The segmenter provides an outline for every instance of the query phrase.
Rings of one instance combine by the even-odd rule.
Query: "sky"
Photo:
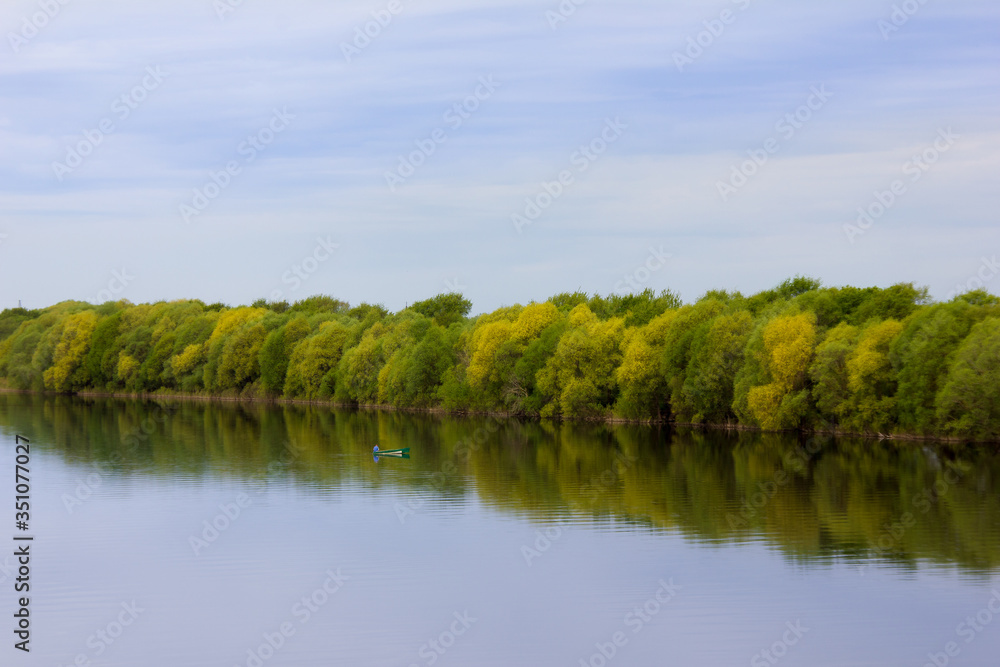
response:
[[[282,0],[5,0],[0,12],[0,307],[43,307],[66,300],[147,302],[191,298],[236,305],[262,298],[293,301],[319,294],[396,309],[443,292],[461,291],[480,313],[573,290],[604,294],[670,289],[690,303],[712,288],[757,292],[801,273],[829,285],[886,286],[904,281],[927,287],[937,301],[978,286],[1000,294],[1000,6],[993,0],[845,0],[829,3],[782,0],[562,0]]]

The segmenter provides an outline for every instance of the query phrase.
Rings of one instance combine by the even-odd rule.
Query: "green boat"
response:
[[[387,455],[408,455],[411,448],[408,447],[406,448],[391,450],[373,450],[373,454],[378,456]]]

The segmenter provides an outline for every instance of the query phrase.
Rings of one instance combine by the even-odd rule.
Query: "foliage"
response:
[[[890,429],[895,408],[896,374],[889,359],[889,348],[893,340],[899,335],[903,328],[901,322],[890,320],[871,324],[862,331],[855,347],[846,361],[848,397],[841,410],[844,426],[853,431],[869,431],[880,432]]]
[[[297,344],[310,333],[311,328],[306,317],[296,317],[270,332],[262,345],[258,354],[258,360],[263,388],[268,395],[276,396],[282,393],[285,385],[287,370],[292,352]]]
[[[620,317],[602,321],[584,304],[579,304],[569,314],[569,327],[560,340],[555,352],[538,375],[538,389],[551,398],[541,411],[541,416],[595,417],[608,414],[617,397],[616,369],[621,363],[621,345],[624,339],[624,321]]]
[[[691,348],[691,358],[678,400],[677,411],[695,422],[721,423],[735,418],[732,408],[735,378],[743,363],[746,344],[753,329],[753,320],[749,312],[741,310],[734,313],[721,315],[711,321],[702,337],[696,338]]]
[[[715,289],[688,306],[670,291],[605,296],[569,291],[542,302],[508,306],[469,319],[471,303],[458,293],[440,294],[393,314],[380,305],[353,305],[329,296],[312,296],[292,304],[259,300],[251,306],[207,305],[197,300],[136,304],[120,301],[97,305],[68,301],[41,310],[10,309],[0,312],[0,383],[7,387],[37,391],[71,392],[91,389],[136,392],[179,391],[202,394],[274,397],[466,411],[475,410],[557,418],[621,418],[704,423],[738,423],[770,429],[831,428],[854,432],[951,435],[979,439],[1000,439],[1000,299],[980,289],[944,303],[929,303],[926,290],[905,282],[887,288],[823,287],[816,279],[797,277],[751,296]]]
[[[290,357],[284,392],[286,396],[296,398],[315,399],[320,398],[324,385],[328,396],[333,392],[327,374],[335,370],[341,356],[343,345],[347,338],[348,330],[342,323],[334,321],[322,323],[317,331],[297,344]]]
[[[850,396],[847,363],[857,343],[859,332],[857,327],[842,322],[831,330],[817,347],[814,360],[809,369],[810,378],[813,384],[813,395],[818,414],[824,420],[832,425],[837,425],[846,409],[846,404]]]
[[[956,352],[940,391],[936,397],[936,409],[937,423],[943,425],[946,430],[959,435],[987,440],[1000,440],[1000,345],[1000,317],[989,317],[976,324]]]
[[[755,359],[768,382],[750,387],[746,397],[746,407],[753,422],[768,430],[795,428],[800,426],[809,409],[809,390],[806,383],[808,367],[812,359],[816,337],[814,315],[802,313],[797,315],[780,316],[770,321],[762,330],[763,348],[756,350]]]
[[[46,389],[64,392],[85,387],[88,383],[88,376],[83,362],[87,353],[97,322],[97,315],[89,310],[69,316],[59,326],[59,341],[53,354],[52,365],[45,369],[43,376]]]
[[[446,328],[452,324],[463,320],[468,314],[473,304],[458,293],[439,294],[431,299],[414,303],[410,308],[423,316],[433,320],[435,324]]]
[[[677,311],[666,311],[644,326],[627,330],[623,342],[624,353],[621,364],[616,371],[616,379],[621,390],[616,409],[617,415],[628,418],[642,418],[661,417],[668,408],[665,377],[659,370],[667,333],[676,316]]]
[[[916,313],[890,347],[890,358],[897,373],[898,383],[896,416],[899,426],[904,430],[924,434],[934,432],[938,423],[935,400],[955,352],[985,308],[977,308],[964,301],[957,300],[946,304],[936,304]]]

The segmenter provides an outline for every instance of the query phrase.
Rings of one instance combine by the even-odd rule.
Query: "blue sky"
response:
[[[0,307],[122,297],[134,302],[183,298],[245,304],[261,296],[295,300],[317,293],[399,307],[457,287],[473,301],[477,312],[575,289],[606,294],[634,286],[676,290],[689,302],[714,287],[754,292],[801,273],[830,284],[879,285],[914,281],[940,300],[978,280],[1000,293],[1000,214],[1000,6],[985,0],[811,3],[769,0],[697,2],[565,0],[527,1],[378,0],[361,2],[189,0],[156,3],[132,0],[9,0],[0,10]],[[861,228],[858,208],[873,214]],[[375,37],[354,42],[366,28]]]

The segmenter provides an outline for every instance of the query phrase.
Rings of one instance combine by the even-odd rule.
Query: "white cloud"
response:
[[[17,229],[0,250],[0,285],[17,285],[22,297],[38,304],[85,296],[92,283],[124,259],[141,262],[145,273],[130,286],[132,300],[196,296],[233,302],[255,299],[317,233],[338,233],[352,250],[316,282],[316,290],[397,306],[444,289],[444,281],[460,277],[480,310],[579,288],[609,292],[621,268],[634,265],[653,241],[674,246],[675,261],[653,280],[692,299],[712,286],[756,290],[797,272],[852,283],[910,281],[931,285],[939,297],[995,237],[997,149],[996,93],[988,85],[998,50],[986,27],[999,13],[992,3],[968,0],[930,5],[887,42],[876,29],[886,7],[859,0],[806,7],[795,2],[753,2],[686,72],[678,72],[670,55],[732,2],[675,6],[660,2],[587,3],[554,31],[544,17],[558,2],[411,1],[350,64],[339,49],[386,2],[246,2],[220,21],[207,0],[162,3],[110,0],[69,5],[18,53],[1,54],[0,203],[6,232]],[[949,125],[963,140],[853,248],[840,229],[873,194],[897,177],[901,164]],[[568,164],[574,151],[616,115],[630,124],[627,133],[520,238],[509,216]],[[836,95],[728,204],[720,201],[714,184],[774,131],[775,122],[802,103],[811,86],[826,83]],[[240,143],[264,126],[274,108],[288,108],[297,118],[190,226],[179,220],[177,207],[238,153]],[[494,75],[501,86],[394,195],[386,187],[384,173],[443,121],[443,112],[469,94],[481,75]],[[111,111],[111,104],[158,64],[171,74],[62,184],[52,174],[52,163]],[[0,33],[15,30],[37,5],[19,0],[0,8]],[[42,257],[58,269],[27,283],[22,277]],[[17,297],[2,290],[0,306]],[[193,268],[178,274],[181,258]]]

